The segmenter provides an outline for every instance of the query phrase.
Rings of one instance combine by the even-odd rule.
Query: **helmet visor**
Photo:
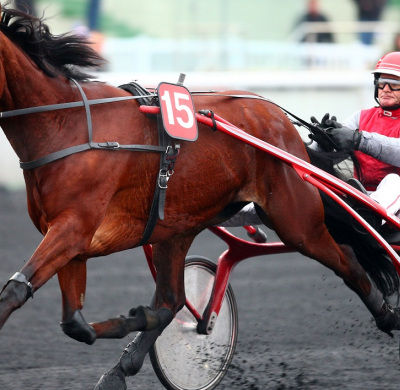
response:
[[[377,78],[379,79],[375,80],[375,84],[377,87],[377,88],[382,90],[384,89],[386,85],[388,85],[391,91],[400,91],[400,80],[385,78]]]

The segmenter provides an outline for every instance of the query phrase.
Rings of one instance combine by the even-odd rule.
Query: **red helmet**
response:
[[[381,57],[377,63],[375,69],[372,73],[375,74],[383,74],[381,73],[393,75],[399,77],[400,77],[400,51],[396,52],[391,52]],[[379,78],[379,75],[374,76]]]

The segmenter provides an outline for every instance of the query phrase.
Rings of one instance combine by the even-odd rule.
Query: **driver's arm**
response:
[[[389,137],[376,133],[360,132],[362,133],[361,140],[359,145],[358,150],[383,162],[400,168],[400,138],[395,138]]]

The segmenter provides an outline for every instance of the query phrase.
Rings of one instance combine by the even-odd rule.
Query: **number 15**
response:
[[[180,100],[191,101],[188,95],[176,92],[173,92],[174,98],[175,107],[174,108],[178,111],[186,111],[188,118],[186,122],[180,117],[176,115],[176,119],[179,125],[183,127],[188,129],[193,127],[194,122],[194,118],[193,113],[191,109],[188,105],[182,104],[181,105]],[[175,116],[173,110],[173,108],[169,91],[165,91],[161,98],[165,102],[167,110],[168,122],[169,124],[174,125],[175,123]]]

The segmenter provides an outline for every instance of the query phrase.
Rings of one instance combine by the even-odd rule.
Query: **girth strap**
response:
[[[58,151],[38,159],[27,162],[20,162],[20,167],[23,169],[33,169],[46,164],[57,160],[70,155],[84,151],[93,149],[114,150],[125,150],[143,152],[156,152],[161,153],[165,151],[161,146],[145,145],[121,145],[117,142],[95,143],[92,142],[92,144],[88,144],[90,143],[75,146]]]
[[[164,220],[164,212],[166,197],[167,181],[168,183],[169,178],[173,173],[173,168],[177,154],[179,153],[180,145],[176,143],[172,148],[171,143],[172,139],[167,133],[164,128],[162,119],[160,115],[157,115],[157,120],[159,139],[159,145],[161,145],[165,148],[165,152],[161,154],[160,165],[160,169],[158,175],[149,216],[143,235],[138,245],[139,246],[144,245],[150,238],[159,219]]]

